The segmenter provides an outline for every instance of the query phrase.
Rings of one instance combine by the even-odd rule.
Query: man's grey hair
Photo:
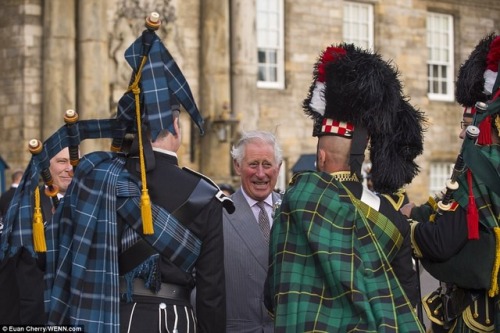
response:
[[[159,137],[160,139],[166,137],[170,132],[167,130],[169,129],[164,129],[160,130],[157,136],[157,140]],[[180,126],[180,111],[178,110],[172,110],[173,121],[178,118],[179,120],[179,128]],[[151,138],[151,135],[149,131],[148,130],[147,136],[148,134],[148,138]]]
[[[256,130],[244,132],[238,142],[232,147],[231,152],[231,157],[239,163],[241,163],[245,156],[245,148],[247,144],[259,141],[263,142],[272,146],[274,151],[275,159],[277,164],[281,164],[282,160],[282,151],[280,147],[274,134],[270,132]]]
[[[18,183],[21,180],[24,173],[24,170],[20,169],[16,169],[11,176],[11,179],[14,184],[14,182]]]

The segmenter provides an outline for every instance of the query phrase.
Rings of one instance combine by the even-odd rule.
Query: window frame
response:
[[[428,54],[427,59],[427,95],[430,100],[439,101],[454,101],[454,40],[453,19],[453,15],[433,12],[428,12],[426,21],[427,47]],[[431,76],[431,66],[437,66],[439,72],[444,66],[446,69],[446,78],[442,79],[442,75],[437,75]],[[446,84],[446,93],[431,91],[430,87],[435,83],[439,85]],[[435,60],[431,59],[433,54],[438,54],[446,51],[448,60]],[[442,20],[445,18],[447,21],[446,28],[439,27],[439,23],[435,20]],[[440,39],[447,38],[449,42],[444,46]]]
[[[256,6],[257,52],[257,70],[259,73],[261,64],[259,61],[259,53],[261,50],[272,51],[276,51],[276,64],[266,62],[262,63],[270,67],[276,66],[276,81],[260,80],[257,74],[257,88],[278,89],[284,89],[285,85],[285,72],[284,49],[284,0],[257,0],[256,2]],[[262,29],[260,28],[259,19],[259,2],[268,4],[272,1],[277,2],[277,12],[278,20],[277,27]],[[266,30],[268,30],[277,33],[278,40],[276,45],[268,45],[258,37],[262,34],[266,34]]]
[[[352,43],[362,48],[369,50],[374,50],[374,8],[373,4],[348,1],[344,1],[343,10],[343,40],[348,43]],[[367,10],[367,16],[366,20],[360,15],[360,11],[365,9]],[[365,31],[367,35],[363,36],[361,32],[364,26],[366,27]]]

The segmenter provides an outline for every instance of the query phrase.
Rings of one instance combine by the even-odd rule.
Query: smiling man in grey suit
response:
[[[273,332],[273,322],[266,309],[263,302],[263,294],[268,265],[268,247],[269,231],[272,224],[273,207],[279,202],[280,196],[274,190],[282,160],[282,153],[274,135],[270,132],[258,131],[251,131],[243,134],[240,140],[233,147],[231,153],[235,170],[240,177],[241,187],[231,196],[236,208],[235,212],[231,215],[224,212],[223,225],[224,230],[227,320],[227,333],[266,333]]]

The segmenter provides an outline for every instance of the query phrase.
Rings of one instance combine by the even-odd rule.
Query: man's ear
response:
[[[324,149],[320,148],[318,148],[317,153],[317,165],[316,167],[318,171],[323,171],[326,160],[326,153]]]
[[[233,159],[233,166],[235,171],[238,176],[242,175],[241,174],[241,166],[237,161],[236,159]]]
[[[177,137],[180,133],[180,124],[179,126],[180,120],[179,121],[180,115],[176,117],[174,117],[174,119],[173,124],[176,135]]]

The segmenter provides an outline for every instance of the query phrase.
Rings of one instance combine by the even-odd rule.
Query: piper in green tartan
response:
[[[500,78],[497,74],[500,62],[500,35],[489,34],[479,42],[459,71],[455,93],[457,102],[465,107],[460,138],[464,140],[461,153],[464,166],[458,158],[455,167],[455,182],[449,182],[446,194],[437,205],[433,197],[427,204],[419,207],[414,207],[408,215],[414,220],[411,224],[413,246],[415,254],[429,273],[441,282],[438,289],[423,299],[424,308],[432,324],[432,333],[453,332],[459,333],[481,332],[500,332],[499,288],[498,277],[500,265],[500,228],[498,220],[500,216]],[[413,206],[404,206],[405,212]],[[479,132],[477,136],[469,135]],[[456,183],[459,187],[450,186]]]
[[[379,56],[348,44],[329,47],[323,52],[315,68],[315,77],[308,97],[304,102],[304,111],[314,119],[313,136],[318,137],[316,165],[318,171],[305,172],[294,177],[275,216],[270,242],[270,266],[266,283],[266,306],[275,319],[275,332],[424,332],[414,308],[418,300],[418,280],[412,264],[409,223],[399,211],[405,196],[398,190],[419,172],[414,160],[422,151],[424,115],[411,106],[402,94],[397,71]],[[361,167],[368,141],[370,142],[370,156],[374,189],[381,195],[370,191],[361,183]]]

